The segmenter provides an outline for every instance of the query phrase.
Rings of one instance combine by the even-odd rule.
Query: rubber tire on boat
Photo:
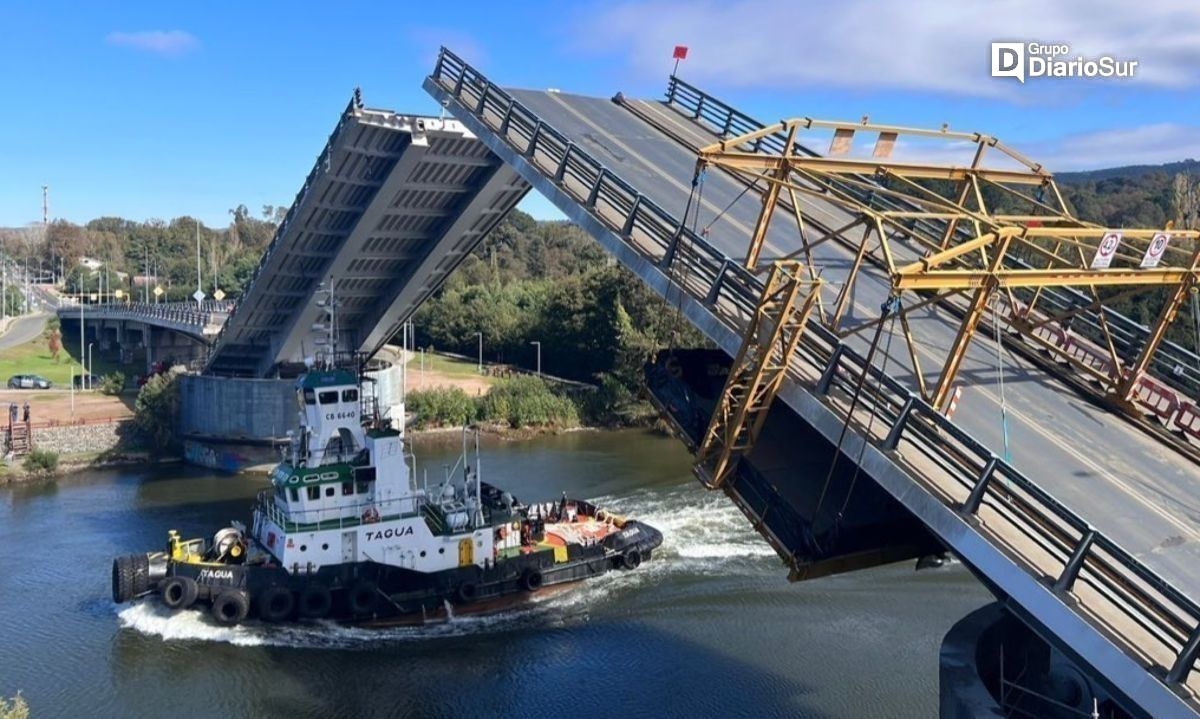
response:
[[[265,621],[272,622],[284,621],[289,618],[296,606],[295,596],[288,588],[281,586],[271,586],[262,592],[257,599],[257,606],[258,616]]]
[[[135,596],[146,593],[150,589],[149,568],[149,557],[145,554],[136,554],[131,556],[132,574],[132,589]]]
[[[642,561],[642,556],[640,551],[636,548],[632,548],[624,553],[621,558],[621,567],[627,570],[633,570],[638,568]]]
[[[321,619],[327,616],[332,608],[332,596],[330,591],[326,586],[319,584],[313,584],[305,587],[300,593],[297,605],[299,617],[310,619]]]
[[[523,575],[521,579],[521,586],[528,592],[537,592],[544,584],[544,577],[541,571],[534,569],[528,569]]]
[[[130,555],[122,555],[114,559],[112,565],[112,596],[115,603],[125,603],[133,598],[132,585],[132,561]]]
[[[479,596],[479,586],[473,582],[467,581],[459,585],[456,591],[457,598],[460,604],[466,604],[475,601]]]
[[[227,626],[233,626],[245,620],[249,613],[250,605],[249,598],[245,592],[240,590],[225,590],[218,593],[212,600],[211,613],[215,621],[219,624]]]
[[[199,592],[198,584],[192,578],[184,576],[171,576],[162,581],[160,589],[163,604],[173,610],[178,610],[190,608],[196,602]]]
[[[377,606],[379,597],[376,585],[370,581],[364,580],[354,585],[349,591],[347,600],[351,613],[358,615],[364,615],[373,613]]]

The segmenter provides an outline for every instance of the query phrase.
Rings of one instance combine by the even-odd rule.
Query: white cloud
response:
[[[1058,139],[1029,144],[1017,148],[1055,172],[1096,169],[1132,165],[1152,165],[1200,158],[1200,127],[1171,123],[1159,123],[1129,128],[1113,129],[1070,135]]]
[[[1128,81],[1090,80],[1078,82],[1134,82],[1153,86],[1182,87],[1200,83],[1200,4],[1192,0],[1062,0],[1053,3],[1042,0],[907,0],[844,0],[838,3],[797,3],[786,0],[648,0],[596,6],[576,19],[576,43],[595,53],[623,54],[633,70],[658,75],[669,65],[672,46],[686,44],[691,51],[685,65],[687,78],[736,87],[794,87],[817,86],[934,91],[973,96],[1020,97],[1031,93],[1012,79],[992,79],[989,73],[989,48],[991,41],[1032,41],[1070,44],[1072,57],[1105,55],[1139,60],[1137,78]],[[1050,91],[1059,80],[1038,80],[1043,91]]]
[[[196,37],[186,31],[176,30],[156,30],[152,31],[126,32],[113,32],[108,34],[104,40],[111,45],[130,48],[163,56],[174,57],[180,56],[198,48],[201,44]]]

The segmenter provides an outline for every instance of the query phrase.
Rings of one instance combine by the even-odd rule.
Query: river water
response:
[[[929,717],[937,714],[937,652],[944,633],[959,617],[990,600],[986,592],[960,565],[916,573],[910,563],[790,585],[782,564],[723,495],[705,493],[689,473],[688,456],[675,440],[638,432],[582,432],[518,442],[488,442],[483,454],[483,477],[527,501],[568,493],[600,500],[656,525],[664,532],[664,548],[638,570],[605,576],[511,613],[420,628],[369,630],[323,625],[286,628],[252,623],[232,629],[217,628],[196,610],[172,616],[151,604],[114,607],[109,595],[109,562],[114,555],[159,547],[169,528],[197,537],[248,515],[250,501],[266,478],[220,476],[181,467],[85,472],[45,486],[0,489],[0,696],[22,691],[36,719],[51,717],[630,717]],[[457,455],[454,442],[424,442],[418,449],[420,473],[428,471],[431,483]]]

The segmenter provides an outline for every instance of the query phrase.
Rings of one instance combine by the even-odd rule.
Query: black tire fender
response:
[[[246,592],[239,590],[222,590],[212,599],[211,612],[212,616],[217,623],[226,626],[233,626],[245,620],[249,613],[250,607],[250,600]]]
[[[189,609],[197,600],[199,591],[198,585],[192,578],[184,576],[172,576],[163,580],[159,590],[164,605],[173,610]]]
[[[130,557],[131,562],[132,580],[132,591],[135,596],[143,594],[150,590],[149,565],[149,557],[145,554],[137,554]]]
[[[326,617],[332,609],[332,596],[330,590],[322,584],[310,584],[301,591],[297,602],[299,616],[309,619],[320,619]]]
[[[265,621],[272,622],[284,621],[290,617],[296,606],[296,601],[294,595],[287,587],[275,585],[267,588],[256,599],[258,616]]]
[[[132,573],[131,560],[128,555],[123,555],[114,559],[112,565],[112,595],[114,602],[119,603],[127,602],[133,598],[132,583]]]
[[[621,567],[627,570],[633,570],[638,568],[642,561],[641,551],[636,548],[631,548],[624,553],[621,557]]]
[[[479,598],[479,585],[470,581],[466,581],[459,585],[456,591],[457,598],[460,604],[464,604],[472,602]]]
[[[347,596],[347,600],[351,613],[358,615],[372,614],[378,605],[379,595],[377,586],[372,582],[363,579],[351,587]]]
[[[521,578],[521,585],[526,592],[537,592],[544,584],[544,577],[541,571],[535,568],[530,568],[525,571]]]

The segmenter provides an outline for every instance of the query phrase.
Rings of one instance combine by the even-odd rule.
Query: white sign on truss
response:
[[[1099,245],[1090,265],[1091,269],[1106,269],[1110,267],[1113,258],[1121,242],[1122,234],[1117,232],[1111,232],[1104,235]]]
[[[1140,266],[1142,268],[1153,268],[1157,267],[1163,256],[1169,244],[1170,236],[1168,233],[1156,233],[1153,237],[1142,259]]]

